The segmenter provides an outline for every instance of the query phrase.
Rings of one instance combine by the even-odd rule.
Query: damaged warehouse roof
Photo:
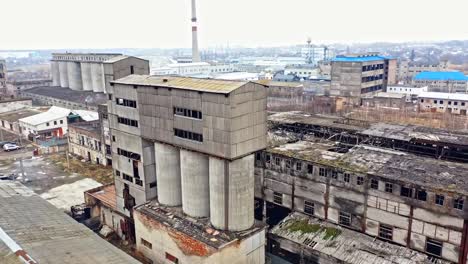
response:
[[[292,250],[300,251],[302,250],[305,255],[308,253],[314,256],[326,255],[333,262],[339,263],[360,264],[391,264],[395,263],[406,264],[436,264],[451,263],[446,261],[432,258],[422,253],[403,247],[379,240],[372,237],[343,228],[339,226],[312,218],[307,217],[298,213],[293,213],[287,217],[277,225],[271,229],[268,236],[274,239],[285,239],[292,241],[296,244]],[[289,246],[287,250],[291,250]]]
[[[448,190],[468,196],[468,183],[466,180],[466,171],[468,171],[468,164],[437,160],[419,156],[399,151],[361,145],[354,146],[347,153],[339,153],[346,151],[341,151],[332,141],[317,143],[306,141],[298,141],[300,142],[286,144],[268,149],[268,152],[282,155],[288,157],[314,162],[319,164],[353,172],[372,175],[396,181],[402,181],[406,183],[415,184],[429,189]]]
[[[26,259],[32,259],[31,264],[38,263],[109,263],[114,264],[139,263],[127,254],[101,238],[85,226],[79,223],[43,199],[19,182],[9,181],[0,181],[0,209],[2,213],[0,220],[0,263],[17,263],[14,257]]]

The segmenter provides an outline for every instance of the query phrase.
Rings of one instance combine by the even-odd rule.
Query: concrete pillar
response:
[[[68,61],[68,74],[69,88],[73,90],[83,90],[81,72],[81,66],[79,62],[70,61],[69,63]]]
[[[85,91],[91,91],[93,90],[93,86],[91,72],[91,64],[89,63],[82,62],[81,65],[81,70],[83,89]]]
[[[59,62],[57,61],[51,61],[51,66],[52,84],[54,86],[60,86],[60,75]]]
[[[65,61],[59,61],[58,64],[59,62],[60,80],[60,86],[64,88],[69,88],[68,71],[68,63]]]
[[[182,210],[188,215],[194,217],[208,217],[210,212],[209,185],[209,166],[208,157],[200,153],[185,150],[181,148],[180,152],[181,172],[182,194]]]
[[[91,74],[93,89],[94,92],[104,92],[104,85],[105,87],[104,81],[104,77],[103,64],[101,63],[92,63],[91,66]]]
[[[209,165],[210,205],[210,219],[213,226],[218,229],[233,231],[241,231],[252,227],[254,223],[254,155],[250,155],[243,158],[232,161],[221,159],[214,157],[209,157]]]
[[[158,201],[162,204],[168,206],[178,206],[182,205],[181,181],[180,166],[180,153],[179,149],[170,145],[155,143],[156,173],[157,183]]]

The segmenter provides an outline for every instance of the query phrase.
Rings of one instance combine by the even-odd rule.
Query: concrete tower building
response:
[[[110,85],[110,81],[132,74],[149,74],[149,62],[139,58],[117,54],[99,53],[101,54],[65,53],[54,53],[51,61],[52,85],[79,91],[106,92]]]
[[[201,60],[198,45],[198,29],[196,11],[196,0],[192,0],[192,19],[191,17],[192,25],[192,61],[193,63],[200,62]]]
[[[6,80],[6,64],[5,60],[0,60],[0,95],[5,94],[7,93]]]
[[[113,82],[112,93],[113,100],[109,102],[109,113],[111,133],[114,137],[113,145],[117,208],[123,213],[134,218],[137,247],[146,256],[156,263],[165,263],[169,260],[176,260],[184,263],[264,263],[264,226],[254,221],[254,152],[266,148],[266,88],[262,85],[250,82],[231,81],[174,77],[159,77],[139,75],[131,75]]]

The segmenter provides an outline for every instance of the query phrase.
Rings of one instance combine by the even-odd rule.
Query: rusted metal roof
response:
[[[116,198],[115,185],[114,184],[105,186],[101,189],[94,192],[88,192],[89,195],[100,201],[107,206],[111,208],[116,209]]]
[[[221,80],[198,78],[181,77],[169,76],[160,76],[138,75],[130,75],[112,82],[116,84],[148,86],[163,87],[178,89],[198,91],[213,93],[227,94],[243,86],[249,82],[243,81],[237,81]]]

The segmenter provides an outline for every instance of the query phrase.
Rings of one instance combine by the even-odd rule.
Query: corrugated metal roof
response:
[[[23,122],[33,126],[43,123],[62,118],[66,117],[70,114],[71,110],[69,109],[59,107],[55,106],[53,106],[46,112],[24,118],[18,120],[21,122]]]
[[[418,97],[421,98],[443,99],[449,100],[453,100],[468,101],[468,94],[450,93],[430,92],[421,92]]]
[[[220,80],[196,78],[183,77],[167,76],[159,76],[137,75],[129,75],[129,76],[119,79],[113,82],[117,84],[151,86],[166,87],[170,88],[179,89],[199,91],[212,93],[216,93],[227,94],[243,86],[249,82],[243,81],[236,81]]]
[[[99,119],[99,116],[97,112],[85,110],[73,110],[72,112],[75,114],[79,115],[84,121],[94,121]]]
[[[464,81],[468,81],[468,76],[465,76],[463,73],[455,71],[451,71],[453,72],[422,72],[418,74],[413,78],[416,80],[432,80],[436,81],[445,80]]]

